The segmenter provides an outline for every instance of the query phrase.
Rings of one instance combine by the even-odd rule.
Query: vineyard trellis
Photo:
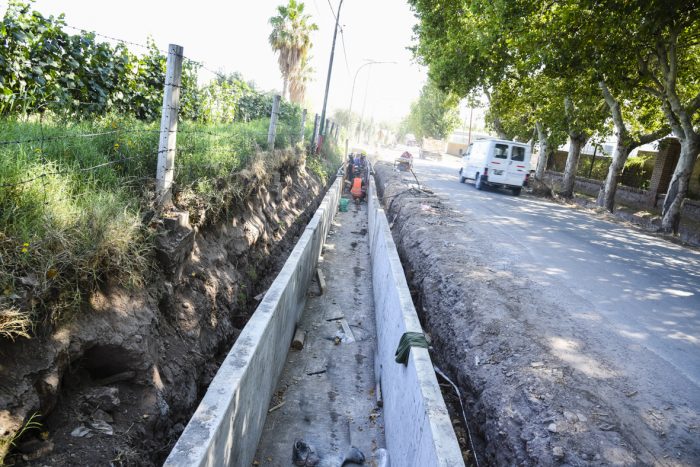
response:
[[[237,74],[225,74],[183,55],[181,83],[166,80],[166,55],[151,40],[141,45],[67,25],[62,16],[46,18],[22,2],[11,2],[0,27],[0,331],[5,317],[15,322],[19,309],[32,322],[56,322],[67,309],[76,309],[82,291],[93,289],[107,275],[121,284],[140,280],[138,272],[145,269],[143,215],[157,204],[156,172],[158,156],[178,154],[171,174],[178,193],[192,193],[203,200],[221,199],[221,181],[250,163],[269,142],[270,129],[274,127],[274,148],[291,148],[307,142],[313,147],[317,134],[307,123],[301,107],[282,101],[277,112],[272,114],[273,94],[259,91]],[[157,126],[161,111],[175,111],[178,124],[176,146],[159,147],[159,139],[173,130]],[[163,105],[163,90],[177,85],[181,100],[173,105]],[[46,297],[50,297],[53,310],[48,314],[34,316]],[[128,46],[140,47],[146,52],[140,57],[129,51]],[[202,71],[208,72],[214,79],[199,85]],[[80,35],[69,35],[64,29],[78,30]],[[97,37],[112,41],[117,45],[97,41]],[[27,289],[31,289],[31,302],[26,301]],[[269,116],[280,117],[274,126]]]

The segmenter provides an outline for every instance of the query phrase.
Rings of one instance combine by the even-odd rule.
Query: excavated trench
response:
[[[634,375],[618,372],[601,351],[603,338],[586,330],[584,323],[566,313],[558,296],[537,282],[515,265],[478,225],[479,219],[460,213],[433,193],[418,188],[412,175],[401,176],[385,165],[376,164],[377,182],[423,329],[431,335],[434,361],[460,389],[466,400],[466,415],[479,463],[484,465],[691,465],[698,457],[698,443],[686,424],[692,424],[686,410],[666,401],[666,395],[643,394]],[[572,296],[570,304],[582,316],[589,306]],[[441,381],[446,400],[450,406],[449,386]],[[460,438],[464,438],[465,426],[454,428]]]
[[[4,462],[10,465],[160,465],[180,435],[228,351],[286,259],[322,198],[324,187],[297,162],[285,162],[271,171],[271,175],[247,175],[248,195],[230,208],[224,221],[194,228],[185,221],[167,223],[156,240],[159,264],[144,289],[129,290],[108,284],[86,300],[80,315],[48,336],[17,342],[0,341],[0,436],[10,436],[35,413],[38,428],[26,431]]]

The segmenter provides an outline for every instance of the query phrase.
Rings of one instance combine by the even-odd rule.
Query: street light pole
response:
[[[332,70],[337,34],[339,24],[339,20],[341,8],[344,0],[340,0],[337,12],[331,52],[328,69],[325,91],[324,100],[322,109],[321,120],[320,126],[319,135],[323,135],[325,130],[325,120],[327,103]]]
[[[348,113],[351,119],[352,117],[352,107],[353,103],[355,86],[358,75],[361,70],[365,67],[370,65],[379,64],[396,64],[396,61],[377,61],[371,60],[358,67],[354,77],[353,82],[349,107]]]

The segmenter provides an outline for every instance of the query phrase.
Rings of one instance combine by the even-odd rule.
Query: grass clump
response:
[[[318,155],[310,154],[306,159],[306,166],[308,170],[319,178],[324,186],[326,185],[331,177],[334,176],[343,161],[342,151],[332,139],[328,138],[324,142]]]
[[[24,424],[20,430],[13,434],[4,436],[0,436],[0,467],[6,465],[4,462],[5,458],[9,452],[15,445],[17,440],[21,438],[27,431],[34,430],[42,428],[42,424],[38,421],[39,414],[34,412]]]

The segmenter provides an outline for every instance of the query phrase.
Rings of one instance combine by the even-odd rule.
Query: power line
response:
[[[337,21],[337,17],[335,12],[330,1],[331,0],[327,0],[329,6],[331,10],[333,17],[333,19]]]
[[[344,28],[340,27],[341,36],[341,40],[343,51],[348,76],[351,76],[351,73],[348,61],[344,39]]]

